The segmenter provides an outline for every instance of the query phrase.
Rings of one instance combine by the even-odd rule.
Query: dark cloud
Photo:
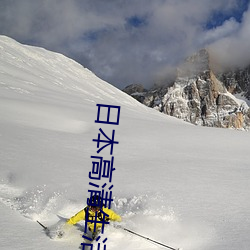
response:
[[[42,1],[24,0],[0,0],[0,33],[7,35],[21,42],[41,46],[64,54],[78,61],[102,78],[121,88],[131,83],[142,83],[146,86],[165,79],[167,74],[182,59],[201,48],[211,46],[215,54],[219,54],[225,62],[231,61],[225,48],[230,49],[241,46],[240,54],[245,56],[243,60],[247,61],[245,50],[250,48],[247,42],[250,36],[249,27],[249,12],[246,11],[241,19],[239,13],[246,9],[246,4],[242,5],[242,1],[234,0],[199,0],[185,0],[181,1],[169,0],[85,0],[46,0]],[[217,21],[210,19],[216,17]],[[237,16],[233,17],[236,12]]]

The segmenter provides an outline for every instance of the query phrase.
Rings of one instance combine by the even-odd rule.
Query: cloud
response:
[[[242,22],[237,24],[239,26],[233,30],[225,36],[220,39],[215,40],[214,42],[210,44],[210,50],[215,58],[218,64],[222,64],[226,67],[244,67],[250,64],[250,57],[249,53],[250,49],[250,9],[243,14]],[[219,29],[227,29],[227,24],[225,24]]]
[[[218,41],[226,37],[230,36],[238,31],[240,27],[240,25],[233,17],[228,20],[225,20],[223,24],[222,25],[212,29],[204,31],[204,32],[200,39],[200,43],[203,44],[210,44],[214,42]]]
[[[235,0],[199,0],[182,0],[178,1],[172,0],[126,0],[74,0],[70,1],[64,0],[53,0],[35,1],[29,0],[15,1],[1,0],[0,5],[0,33],[10,36],[21,42],[37,45],[52,50],[60,52],[78,61],[102,78],[121,88],[131,83],[142,83],[147,87],[155,82],[164,80],[169,71],[184,58],[199,49],[212,44],[214,51],[220,52],[223,47],[235,47],[239,39],[244,43],[245,39],[249,39],[248,13],[246,12],[241,23],[236,19],[232,17],[235,10],[240,8],[239,1]],[[214,16],[214,12],[228,18],[224,22],[208,30],[206,26]],[[242,47],[247,49],[247,43]],[[232,36],[237,33],[237,37]]]

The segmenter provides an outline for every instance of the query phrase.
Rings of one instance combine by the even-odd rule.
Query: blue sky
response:
[[[23,43],[39,46],[62,53],[76,60],[103,79],[120,88],[132,83],[141,83],[148,87],[157,82],[165,82],[174,68],[185,58],[202,48],[210,48],[217,61],[226,64],[245,64],[250,63],[248,52],[250,48],[250,19],[249,0],[156,0],[75,0],[46,0],[42,1],[22,0],[0,0],[0,34],[7,35]]]
[[[228,20],[233,17],[236,21],[240,23],[242,22],[243,14],[247,11],[249,3],[249,0],[241,0],[237,2],[237,7],[232,9],[229,13],[224,13],[223,10],[224,9],[215,11],[211,14],[211,18],[207,21],[206,28],[209,29],[216,28],[217,26],[221,26],[226,21],[224,20]]]

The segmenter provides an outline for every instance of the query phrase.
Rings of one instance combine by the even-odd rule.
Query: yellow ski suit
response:
[[[82,220],[85,220],[85,209],[83,209],[69,219],[67,222],[67,224],[73,225]],[[105,218],[107,219],[108,218],[109,220],[116,221],[120,222],[122,220],[120,216],[110,209],[103,207],[102,210],[104,212],[110,216]],[[88,229],[93,232],[95,224],[92,222],[88,222]],[[91,209],[89,209],[89,215],[90,217],[95,216],[95,212],[91,211]],[[96,228],[97,230],[101,228],[102,227],[102,223],[96,223]],[[101,221],[98,217],[97,220],[97,221]]]

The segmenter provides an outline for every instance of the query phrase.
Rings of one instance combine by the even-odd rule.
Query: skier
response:
[[[113,211],[112,210],[105,207],[101,203],[101,207],[97,206],[93,206],[89,205],[70,218],[67,222],[68,225],[74,225],[78,222],[82,220],[86,220],[84,221],[87,222],[88,228],[92,233],[92,237],[93,239],[98,235],[104,223],[106,225],[109,220],[114,221],[121,222],[121,217]],[[98,197],[97,195],[92,197],[91,201],[93,201],[89,204],[96,204],[97,201],[99,201],[99,195]],[[97,221],[93,221],[95,220],[96,212],[97,214]],[[107,214],[107,217],[104,215]],[[95,227],[96,225],[96,229],[95,231]]]

